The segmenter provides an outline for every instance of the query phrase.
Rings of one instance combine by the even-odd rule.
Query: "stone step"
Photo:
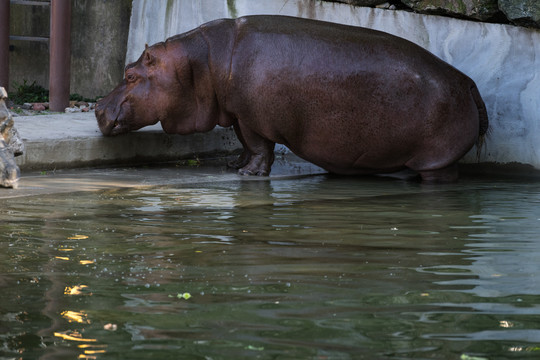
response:
[[[26,116],[14,117],[15,125],[26,146],[25,154],[15,159],[22,172],[32,170],[47,171],[59,169],[121,165],[134,165],[200,158],[226,156],[242,148],[236,137],[233,130],[219,127],[208,133],[188,135],[170,135],[163,132],[159,124],[144,128],[138,131],[116,137],[104,137],[98,128],[94,113],[73,113],[71,114],[61,114]]]

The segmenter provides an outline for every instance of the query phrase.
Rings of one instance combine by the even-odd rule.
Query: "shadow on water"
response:
[[[2,200],[0,208],[0,359],[107,359],[250,358],[273,359],[372,359],[525,358],[536,358],[540,349],[539,271],[540,192],[535,182],[465,180],[458,184],[433,187],[395,180],[339,178],[320,176],[291,180],[233,181],[194,185],[37,196]]]

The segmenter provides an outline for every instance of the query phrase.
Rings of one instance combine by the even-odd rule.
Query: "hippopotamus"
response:
[[[5,104],[5,99],[7,98],[7,94],[4,88],[0,86],[0,186],[5,187],[17,188],[20,175],[20,171],[15,161],[15,156],[23,155],[24,150],[24,145],[17,131],[14,127],[14,122]]]
[[[232,127],[244,148],[238,159],[229,163],[243,175],[269,175],[274,159],[275,143],[283,144],[300,157],[336,174],[370,174],[394,172],[412,168],[425,182],[444,182],[458,180],[457,161],[483,139],[488,127],[486,107],[473,80],[421,47],[407,40],[375,30],[307,19],[282,16],[248,16],[234,19],[219,19],[146,48],[138,60],[126,66],[124,80],[97,104],[96,115],[99,128],[104,135],[117,135],[159,122],[166,133],[185,134],[211,131],[215,126]]]

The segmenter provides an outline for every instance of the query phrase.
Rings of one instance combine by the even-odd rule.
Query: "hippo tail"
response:
[[[478,138],[476,142],[477,152],[477,160],[479,161],[482,150],[485,144],[485,139],[488,134],[489,124],[488,116],[486,107],[484,102],[478,90],[477,86],[474,83],[471,89],[471,94],[474,101],[476,105],[478,110],[479,126],[479,131]]]

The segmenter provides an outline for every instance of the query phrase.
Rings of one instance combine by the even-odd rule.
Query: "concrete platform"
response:
[[[26,153],[17,158],[17,163],[23,173],[34,170],[45,171],[60,169],[122,165],[146,164],[196,158],[225,156],[242,149],[232,129],[217,128],[208,133],[183,136],[165,134],[159,124],[147,127],[135,132],[116,137],[103,137],[98,128],[94,113],[75,113],[73,114],[63,114],[24,116],[14,117],[15,125],[26,145]]]

